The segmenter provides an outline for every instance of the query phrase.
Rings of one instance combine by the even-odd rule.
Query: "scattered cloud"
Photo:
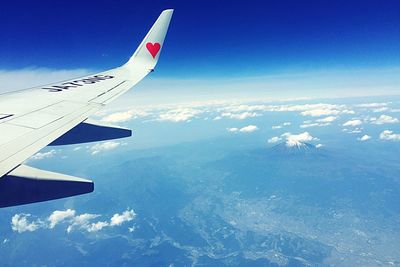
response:
[[[363,141],[363,142],[368,140],[371,139],[371,136],[367,135],[363,135],[362,137],[358,138],[359,141]]]
[[[91,223],[92,220],[99,217],[101,215],[86,213],[85,213],[73,217],[70,221],[70,225],[68,226],[67,231],[69,233],[73,231],[78,229],[85,230],[88,232],[93,232],[94,227],[93,229],[92,225],[97,223]]]
[[[274,111],[300,111],[300,114],[304,116],[318,117],[325,116],[335,116],[341,114],[354,114],[356,113],[345,105],[340,105],[332,104],[320,103],[319,104],[315,104],[293,105],[288,105],[274,106],[269,110]]]
[[[354,120],[350,120],[344,123],[343,126],[347,126],[345,127],[349,126],[353,127],[358,126],[362,124],[362,121],[358,119],[352,119]]]
[[[349,134],[360,133],[362,132],[362,128],[358,128],[350,129],[345,128],[341,130],[344,132],[349,133]]]
[[[57,153],[56,150],[53,149],[47,152],[39,152],[34,155],[29,159],[31,160],[41,160],[47,158],[51,158]]]
[[[69,209],[68,209],[64,211],[55,210],[48,218],[49,226],[50,230],[51,229],[61,222],[66,221],[64,220],[69,219],[75,217],[75,210]]]
[[[366,103],[354,105],[357,107],[364,108],[373,108],[384,107],[388,105],[388,103],[383,102],[381,103]]]
[[[371,118],[370,120],[372,124],[379,124],[377,125],[384,124],[388,124],[399,123],[399,120],[396,118],[392,117],[388,115],[382,115],[378,118]]]
[[[279,125],[272,126],[272,129],[280,129],[284,127],[285,126],[290,126],[291,124],[291,122],[285,122]]]
[[[329,125],[331,124],[329,123],[308,123],[300,125],[300,128],[318,127],[330,126]]]
[[[231,118],[229,119],[243,120],[249,118],[260,116],[261,114],[253,112],[248,112],[236,113],[226,112],[221,114],[222,117]]]
[[[126,210],[120,214],[118,213],[114,214],[109,220],[103,220],[93,221],[102,215],[86,213],[77,215],[75,210],[71,209],[66,210],[56,210],[49,216],[43,220],[38,219],[34,220],[29,220],[32,216],[29,214],[15,214],[11,219],[12,230],[19,233],[28,232],[33,232],[40,229],[53,229],[58,225],[62,224],[67,225],[66,231],[69,233],[79,230],[87,232],[96,232],[106,228],[110,228],[120,226],[126,222],[132,221],[136,217],[136,213],[131,209]]]
[[[93,155],[97,154],[101,152],[108,151],[112,150],[116,148],[121,144],[120,142],[112,141],[105,141],[107,142],[98,143],[90,147],[91,154]]]
[[[233,132],[238,132],[239,130],[239,128],[234,127],[232,128],[227,128],[227,131],[230,132],[235,133]]]
[[[178,108],[169,110],[165,112],[159,114],[157,119],[156,120],[160,121],[181,122],[188,122],[200,114],[204,112],[203,110],[186,107],[182,107],[184,108]]]
[[[42,224],[40,220],[35,220],[30,222],[29,219],[32,216],[29,214],[15,214],[12,218],[11,222],[12,230],[17,232],[20,233],[27,232],[31,232],[35,231],[40,228]]]
[[[325,123],[329,123],[334,121],[339,117],[333,116],[329,116],[321,119],[317,119],[316,122]]]
[[[300,128],[320,127],[323,127],[331,125],[331,121],[332,122],[338,118],[337,116],[329,116],[327,117],[315,120],[315,122],[314,122],[311,120],[304,121],[303,124],[300,125]]]
[[[215,121],[220,120],[223,118],[221,116],[217,116],[212,119]]]
[[[235,128],[237,127],[231,128],[227,128],[227,131],[235,133],[236,132],[248,133],[253,132],[259,129],[256,125],[250,125],[240,128]]]
[[[350,114],[354,114],[354,111],[350,110],[344,105],[340,105],[320,103],[318,104],[289,105],[233,105],[223,108],[224,112],[222,116],[231,118],[242,119],[250,117],[261,116],[260,112],[295,112],[299,111],[301,115],[305,116],[309,116],[318,117],[326,115]],[[280,126],[286,126],[291,124],[290,124]]]
[[[125,122],[133,119],[145,117],[149,115],[149,113],[145,111],[141,110],[127,110],[129,111],[118,112],[107,115],[101,119],[101,120],[105,122],[112,123]]]
[[[118,214],[118,213],[113,215],[110,221],[110,226],[118,226],[125,222],[127,222],[131,221],[136,217],[136,213],[132,210],[127,210],[122,213],[123,214]]]
[[[386,107],[379,107],[381,108],[376,108],[372,110],[374,113],[384,112],[388,110],[390,108]]]
[[[249,125],[247,126],[246,126],[240,129],[239,131],[241,132],[248,133],[253,132],[259,129],[256,125]]]
[[[381,140],[394,141],[400,141],[400,134],[397,134],[390,130],[385,130],[379,134],[381,135],[379,136]]]
[[[319,148],[320,148],[324,146],[323,144],[318,144],[314,147]]]
[[[277,136],[274,137],[273,137],[267,140],[268,143],[276,143],[280,141],[281,140],[283,139]]]
[[[323,116],[332,115],[336,115],[340,114],[340,112],[339,110],[331,109],[312,109],[310,110],[309,110],[301,112],[301,115],[306,116],[318,117]]]

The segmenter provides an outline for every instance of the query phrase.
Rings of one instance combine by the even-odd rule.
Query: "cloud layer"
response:
[[[12,230],[19,233],[36,231],[40,229],[53,229],[58,225],[63,224],[67,226],[66,230],[69,234],[74,231],[95,232],[99,231],[105,228],[110,228],[120,226],[126,222],[133,221],[137,214],[131,209],[126,210],[120,214],[118,213],[114,214],[109,220],[103,220],[93,221],[96,219],[103,216],[96,214],[87,213],[79,214],[73,209],[68,209],[66,210],[57,210],[51,213],[51,215],[44,219],[33,219],[33,216],[29,214],[15,214],[11,220],[11,224]]]

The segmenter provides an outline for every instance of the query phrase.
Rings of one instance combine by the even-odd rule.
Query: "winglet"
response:
[[[173,9],[169,9],[163,11],[158,18],[137,49],[133,55],[129,60],[123,67],[131,71],[145,68],[148,71],[152,71],[157,63],[159,56],[163,46],[164,41],[170,22],[173,13]]]

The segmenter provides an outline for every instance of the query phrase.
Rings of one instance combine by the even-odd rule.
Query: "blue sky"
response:
[[[0,70],[12,70],[28,68],[101,70],[116,67],[128,59],[162,10],[168,8],[174,8],[175,12],[155,78],[182,79],[191,79],[196,81],[233,79],[231,83],[243,78],[293,74],[306,73],[313,86],[325,85],[331,81],[359,81],[358,87],[386,83],[392,88],[387,94],[395,92],[399,83],[400,51],[400,3],[396,1],[286,1],[148,1],[95,1],[39,1],[14,1],[3,4],[0,13],[0,22],[2,26],[0,49]],[[319,77],[313,82],[314,74],[327,73],[332,77],[322,85]],[[305,90],[309,85],[299,80],[300,90]],[[265,79],[257,85],[271,84],[271,79]],[[348,90],[349,86],[338,85]],[[296,79],[290,78],[293,83],[297,83]],[[276,86],[286,90],[286,86]],[[192,85],[179,85],[186,88]],[[357,72],[353,78],[350,73]],[[360,69],[365,74],[359,75]]]
[[[139,4],[135,1],[57,1],[57,5],[52,1],[13,1],[3,4],[0,13],[0,22],[2,26],[2,41],[0,45],[1,68],[11,69],[35,66],[54,68],[106,68],[116,66],[128,58],[163,8],[175,8],[175,13],[163,55],[164,67],[161,71],[167,75],[183,76],[196,74],[200,76],[262,74],[267,72],[290,68],[304,69],[391,66],[398,66],[400,62],[400,3],[396,1],[308,1],[294,1],[199,1],[195,3],[189,1],[143,1]]]

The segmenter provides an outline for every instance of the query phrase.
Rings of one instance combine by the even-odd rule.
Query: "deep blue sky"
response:
[[[400,1],[301,1],[295,0],[263,1],[173,1],[14,1],[3,3],[0,12],[1,37],[0,48],[0,69],[16,69],[35,66],[56,69],[64,68],[71,69],[79,68],[104,69],[117,66],[125,61],[135,49],[161,11],[166,8],[174,8],[175,12],[161,59],[160,75],[181,77],[204,76],[236,76],[259,75],[287,69],[307,70],[330,69],[399,67],[400,63]]]

